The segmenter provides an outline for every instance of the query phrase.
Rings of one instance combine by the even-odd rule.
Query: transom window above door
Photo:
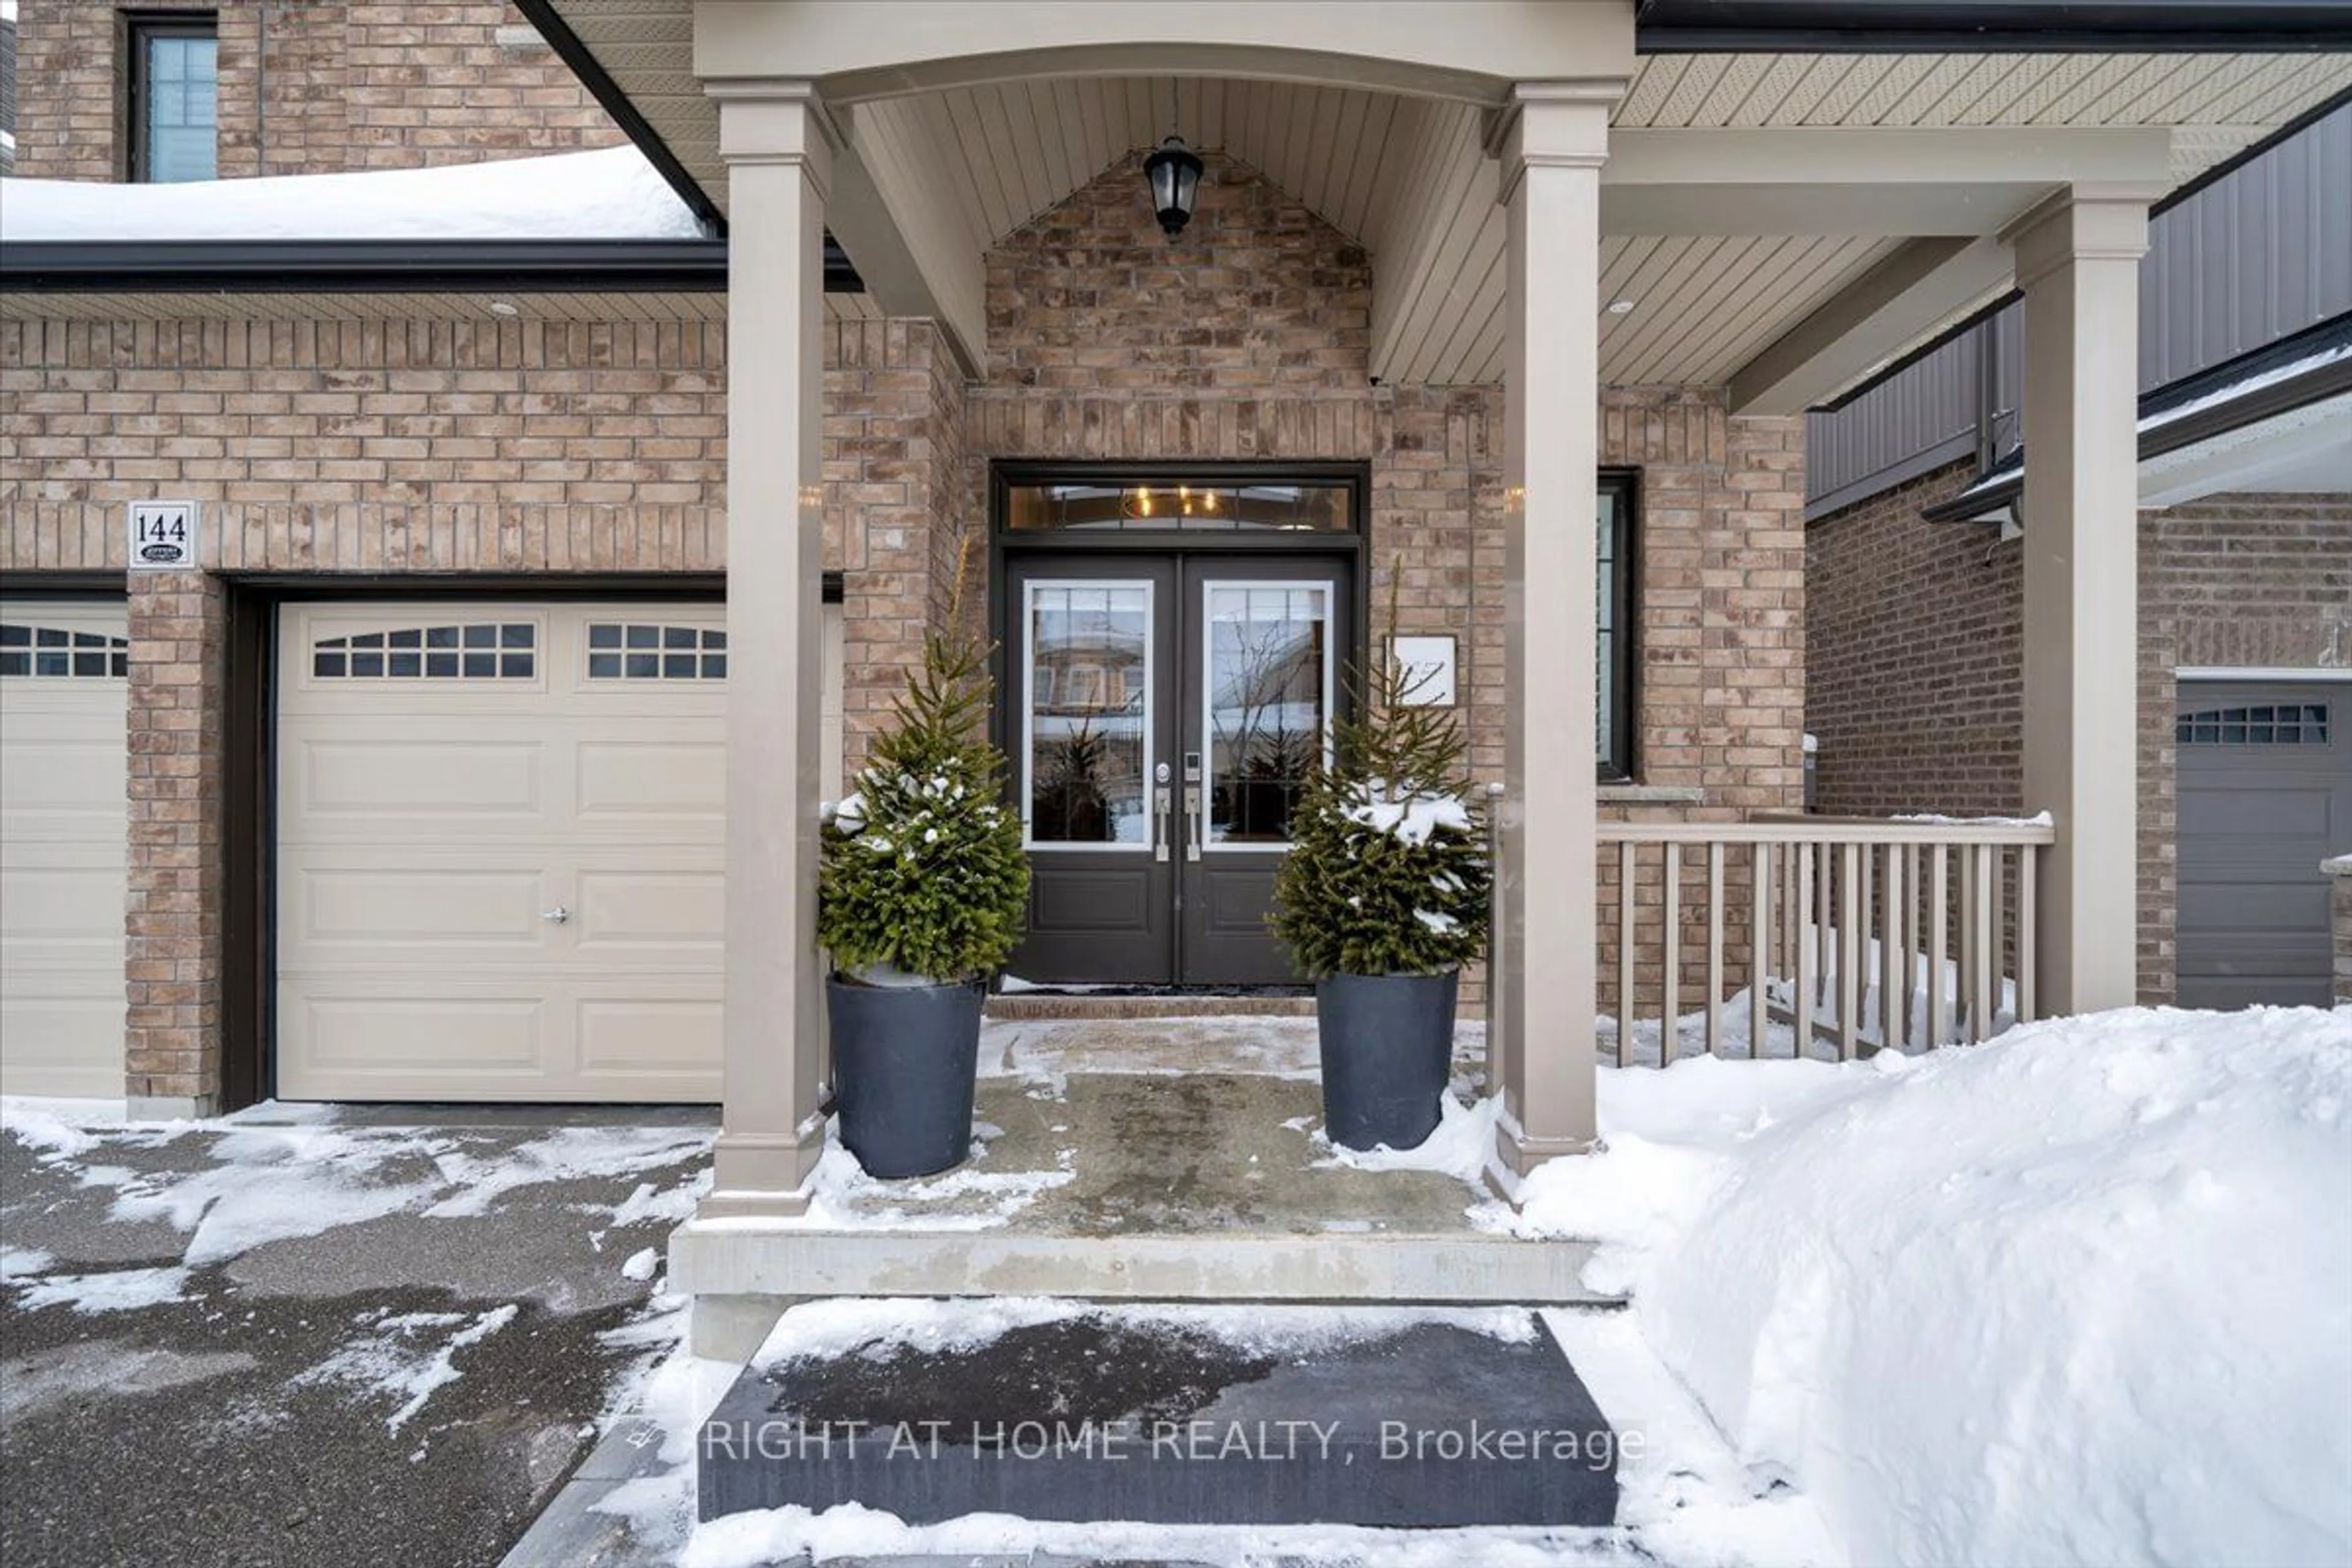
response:
[[[1059,531],[1139,532],[1286,531],[1307,533],[1347,533],[1354,529],[1354,491],[1348,483],[1203,483],[1140,481],[1131,484],[1108,482],[1015,484],[1007,488],[1003,526],[1016,534]]]

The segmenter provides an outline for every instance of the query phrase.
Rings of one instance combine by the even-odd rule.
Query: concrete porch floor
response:
[[[671,1288],[695,1296],[697,1351],[710,1355],[746,1354],[788,1300],[814,1296],[1044,1294],[1102,1299],[1564,1302],[1602,1300],[1578,1282],[1590,1243],[1520,1240],[1476,1227],[1467,1214],[1486,1194],[1465,1178],[1435,1170],[1366,1169],[1341,1163],[1311,1135],[1321,1121],[1313,1018],[1257,1015],[1126,1019],[992,1019],[984,1027],[976,1121],[982,1152],[959,1171],[914,1182],[872,1183],[838,1150],[821,1166],[810,1214],[796,1218],[703,1217],[680,1227],[670,1244]],[[1484,1040],[1476,1024],[1457,1031],[1457,1089],[1467,1089]]]

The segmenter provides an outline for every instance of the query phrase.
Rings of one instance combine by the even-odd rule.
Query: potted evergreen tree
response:
[[[817,931],[835,966],[826,984],[841,1140],[872,1177],[911,1177],[950,1169],[967,1157],[971,1144],[979,1033],[985,980],[1009,955],[1021,934],[1030,879],[1017,816],[1003,804],[1003,758],[981,734],[989,700],[984,647],[968,637],[934,634],[848,797],[837,805],[823,833]]]
[[[1436,1128],[1449,1077],[1460,965],[1480,956],[1486,938],[1491,874],[1482,818],[1469,803],[1462,737],[1452,708],[1413,704],[1412,682],[1392,667],[1375,681],[1360,718],[1337,722],[1332,757],[1312,773],[1292,818],[1292,846],[1276,879],[1274,924],[1301,970],[1316,981],[1325,1126],[1333,1142],[1355,1149],[1416,1147]]]

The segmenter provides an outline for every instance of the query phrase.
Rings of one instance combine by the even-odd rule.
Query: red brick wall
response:
[[[1820,738],[1818,807],[1827,814],[1876,816],[1908,811],[2002,815],[2040,806],[2021,798],[2021,554],[1982,525],[1925,522],[1919,509],[1957,491],[1969,477],[1965,462],[1927,476],[1814,522],[1809,532],[1808,728]],[[2352,658],[2352,497],[2234,495],[2140,516],[2139,981],[2143,1002],[2168,1003],[2173,995],[2176,809],[2171,732],[2178,667],[2338,667]]]
[[[268,5],[141,0],[137,11],[215,10],[219,30],[219,170],[224,177],[446,164],[617,144],[625,139],[561,60],[499,0],[411,5],[387,0],[302,0]],[[108,181],[124,178],[128,69],[122,10],[107,0],[26,0],[19,16],[17,174],[27,177]]]

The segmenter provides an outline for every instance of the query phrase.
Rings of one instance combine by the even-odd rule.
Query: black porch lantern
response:
[[[1146,160],[1144,168],[1157,221],[1171,240],[1183,229],[1192,214],[1203,163],[1177,135],[1171,135]]]

